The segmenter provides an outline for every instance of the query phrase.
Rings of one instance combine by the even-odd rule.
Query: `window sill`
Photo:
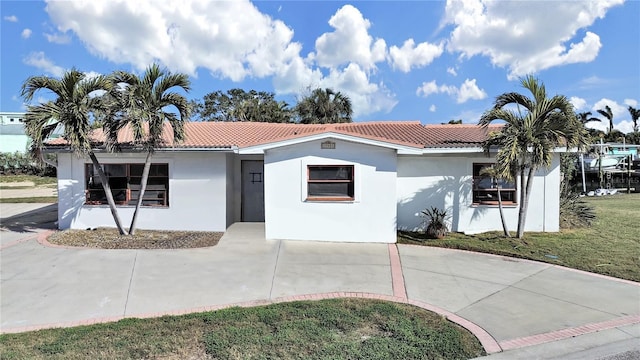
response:
[[[351,197],[307,197],[305,201],[308,202],[354,202],[355,199]]]
[[[83,206],[88,207],[92,207],[109,208],[109,204],[98,204],[84,203]],[[170,206],[160,205],[142,205],[141,208],[149,208],[168,209],[169,207]],[[115,204],[116,208],[135,208],[135,205],[121,204]]]
[[[496,201],[488,201],[486,202],[482,202],[474,203],[473,202],[472,207],[499,207],[499,203]],[[515,208],[519,205],[517,203],[509,202],[503,202],[502,205],[505,208]]]

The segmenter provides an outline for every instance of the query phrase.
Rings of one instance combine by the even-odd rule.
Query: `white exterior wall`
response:
[[[353,242],[373,242],[394,243],[396,239],[396,150],[336,140],[336,149],[321,149],[320,144],[324,139],[268,150],[265,155],[265,229],[267,239],[284,239]],[[306,201],[307,191],[307,165],[354,165],[355,201],[336,201],[328,202]]]
[[[398,160],[397,192],[398,224],[399,229],[415,230],[419,228],[423,219],[415,215],[421,211],[434,206],[441,209],[446,209],[449,215],[450,229],[455,232],[474,233],[502,230],[498,206],[472,205],[472,163],[491,163],[492,159],[479,154],[477,155],[449,156],[445,155],[401,156]],[[559,230],[559,213],[560,159],[559,154],[555,154],[551,168],[539,170],[535,177],[529,202],[525,230],[554,232]],[[517,229],[518,206],[504,206],[504,212],[508,227],[512,232]],[[517,194],[519,200],[519,188]]]
[[[231,161],[224,152],[156,152],[152,160],[153,163],[169,163],[169,207],[141,207],[137,224],[139,229],[215,231],[225,231],[228,225],[227,208],[231,204],[226,200],[230,190],[228,186],[227,166]],[[84,205],[85,197],[85,163],[90,163],[90,159],[80,159],[69,153],[58,153],[58,189],[59,199],[58,216],[60,229],[74,228],[79,229],[102,227],[116,227],[108,205]],[[144,163],[144,154],[97,154],[101,163]],[[135,206],[117,206],[119,215],[125,227],[129,226]]]

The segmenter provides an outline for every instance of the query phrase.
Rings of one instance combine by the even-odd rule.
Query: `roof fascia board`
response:
[[[306,142],[326,139],[330,138],[340,140],[353,142],[396,150],[400,153],[407,154],[419,154],[422,152],[422,148],[406,146],[382,141],[369,139],[361,137],[333,132],[323,132],[325,133],[314,134],[293,139],[271,142],[263,144],[239,148],[238,154],[263,154],[267,150],[291,145],[295,145]]]

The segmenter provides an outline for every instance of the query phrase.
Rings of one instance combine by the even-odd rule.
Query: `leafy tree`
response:
[[[608,133],[604,136],[604,141],[607,142],[618,143],[622,143],[624,138],[625,138],[625,134],[620,131],[621,130],[614,129]]]
[[[453,119],[452,120],[448,120],[450,121],[446,124],[462,124],[462,119],[455,120]]]
[[[295,108],[295,112],[299,118],[299,122],[305,124],[347,123],[352,121],[352,105],[350,100],[347,96],[328,88],[324,89],[316,88],[309,95],[304,97],[299,100]]]
[[[597,112],[608,120],[609,124],[609,126],[608,131],[609,133],[613,131],[613,114],[611,108],[607,105],[606,104],[604,109],[598,109]]]
[[[86,78],[85,74],[75,69],[71,69],[63,74],[60,79],[43,76],[33,76],[26,79],[22,86],[21,95],[27,103],[32,101],[35,94],[41,90],[47,90],[55,95],[55,99],[38,105],[29,105],[25,117],[25,132],[32,140],[30,151],[35,158],[41,158],[44,142],[59,128],[63,128],[64,136],[71,150],[78,156],[89,156],[100,178],[105,195],[117,228],[121,235],[126,233],[121,223],[115,204],[108,180],[94,152],[93,145],[90,138],[91,129],[91,112],[100,109],[98,92],[103,92],[111,89],[111,83],[103,76]]]
[[[167,125],[171,128],[174,143],[184,140],[184,122],[189,116],[189,105],[187,99],[179,93],[171,91],[175,88],[188,92],[190,88],[190,80],[186,74],[174,74],[161,69],[156,63],[147,68],[144,74],[140,76],[124,71],[115,71],[110,78],[113,83],[111,94],[115,100],[112,105],[116,108],[112,111],[113,118],[107,124],[110,144],[117,144],[117,131],[127,125],[133,129],[134,143],[142,148],[147,153],[143,170],[140,190],[129,230],[130,235],[135,235],[137,217],[146,190],[152,157],[156,149],[164,144],[163,133]],[[174,108],[178,113],[167,111]]]
[[[570,102],[565,96],[558,95],[548,98],[544,84],[534,77],[530,75],[521,79],[521,85],[531,93],[532,98],[515,92],[506,93],[498,96],[495,101],[493,108],[485,112],[478,123],[485,128],[495,120],[505,121],[505,127],[500,131],[490,133],[488,138],[483,144],[484,152],[489,152],[494,146],[498,146],[496,157],[496,170],[499,175],[508,178],[514,169],[520,175],[520,196],[517,234],[519,239],[523,237],[527,210],[535,173],[540,167],[547,167],[551,164],[555,147],[566,146],[570,148],[586,146],[586,132],[582,124],[577,118]],[[513,109],[514,104],[518,109]]]
[[[633,132],[636,133],[639,131],[638,124],[638,120],[640,117],[640,109],[635,108],[629,105],[628,110],[630,114],[634,125],[633,126]]]
[[[238,88],[229,90],[225,94],[221,91],[216,91],[205,95],[202,102],[192,101],[191,106],[194,110],[196,117],[203,121],[244,121],[285,123],[291,122],[292,113],[287,103],[283,101],[276,101],[274,93],[268,92],[251,90],[248,92]]]

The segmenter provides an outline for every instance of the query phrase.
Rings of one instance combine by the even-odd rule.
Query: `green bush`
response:
[[[54,177],[56,176],[56,168],[47,164],[40,164],[32,159],[30,155],[25,153],[16,152],[14,153],[0,153],[0,174],[13,175],[32,175]],[[49,155],[51,161],[53,159],[53,155]]]

